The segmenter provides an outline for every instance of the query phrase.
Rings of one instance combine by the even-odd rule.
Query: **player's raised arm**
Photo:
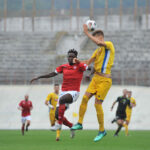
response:
[[[95,43],[99,46],[103,46],[106,47],[106,45],[103,39],[98,38],[95,36],[95,32],[94,31],[93,35],[89,33],[88,28],[86,24],[83,25],[83,30],[86,35]]]
[[[34,78],[30,81],[30,85],[33,81],[40,79],[41,78],[50,78],[56,76],[58,74],[55,72],[51,72],[51,73],[44,75]]]

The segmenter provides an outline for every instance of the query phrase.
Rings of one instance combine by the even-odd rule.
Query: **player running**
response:
[[[115,133],[114,136],[118,136],[118,134],[121,129],[126,118],[126,110],[127,106],[131,107],[130,102],[130,100],[126,97],[127,91],[125,88],[123,91],[123,96],[118,97],[116,101],[112,104],[111,111],[112,111],[114,106],[118,101],[118,106],[116,112],[116,117],[112,122],[112,123],[117,122],[118,126],[118,128]]]
[[[18,109],[22,111],[22,120],[21,118],[22,122],[22,126],[21,131],[22,131],[22,135],[24,135],[24,131],[25,125],[26,123],[26,131],[28,131],[28,127],[30,126],[31,120],[31,113],[30,112],[33,108],[32,102],[29,100],[29,96],[27,95],[25,95],[25,100],[22,100],[19,104]]]
[[[130,91],[127,92],[128,98],[130,101],[132,107],[127,106],[126,111],[126,120],[124,124],[123,125],[125,128],[125,132],[126,136],[130,135],[128,133],[128,126],[130,122],[132,113],[132,108],[136,106],[136,102],[134,98],[132,97],[130,96],[132,96],[132,92]]]
[[[56,110],[56,116],[55,116],[58,120],[58,121],[52,128],[52,130],[56,130],[61,129],[62,125],[63,124],[69,127],[70,129],[73,125],[73,124],[67,120],[67,119],[64,115],[65,111],[71,103],[75,102],[79,96],[80,91],[80,87],[81,81],[83,77],[83,72],[86,70],[91,70],[91,72],[93,71],[91,66],[90,68],[86,63],[76,63],[76,61],[78,53],[76,50],[72,49],[68,51],[68,63],[66,64],[64,64],[56,68],[55,72],[52,72],[46,75],[40,76],[31,80],[31,83],[36,80],[40,79],[41,78],[50,78],[55,76],[61,73],[63,73],[63,80],[61,92],[59,96],[59,101],[58,106]]]
[[[83,128],[82,123],[83,125],[83,119],[87,108],[87,104],[90,98],[94,95],[95,95],[95,108],[97,113],[97,117],[99,125],[99,130],[98,134],[94,139],[95,142],[101,140],[106,134],[106,132],[104,128],[104,114],[102,104],[112,84],[111,73],[111,68],[113,64],[114,60],[115,50],[112,42],[110,41],[104,41],[104,35],[103,31],[99,30],[96,31],[91,35],[88,31],[87,25],[84,24],[83,26],[84,32],[91,40],[99,46],[95,51],[92,56],[89,60],[83,61],[84,62],[88,65],[92,63],[93,61],[94,65],[95,73],[82,99],[82,100],[79,111],[79,119],[77,124],[72,127],[73,130],[79,130]]]

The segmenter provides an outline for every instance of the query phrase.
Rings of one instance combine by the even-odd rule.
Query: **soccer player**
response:
[[[27,95],[25,95],[25,100],[22,100],[19,104],[18,109],[22,111],[22,120],[21,118],[22,122],[22,126],[21,131],[22,131],[22,135],[24,135],[24,131],[25,125],[26,123],[26,131],[28,131],[28,127],[30,126],[31,120],[31,113],[30,112],[33,108],[32,102],[29,100],[29,96]]]
[[[132,113],[132,108],[136,106],[136,102],[134,98],[132,97],[130,96],[132,96],[132,92],[130,91],[127,92],[128,98],[130,101],[132,107],[127,106],[126,111],[126,117],[127,115],[125,123],[123,125],[125,128],[125,132],[126,136],[130,135],[128,133],[128,126],[130,122]]]
[[[53,92],[49,94],[48,95],[46,99],[45,104],[49,107],[50,111],[49,112],[49,117],[51,125],[52,126],[56,125],[55,124],[55,116],[56,106],[58,101],[59,89],[59,84],[55,84],[54,87],[54,92]]]
[[[116,119],[115,119],[111,122],[114,123],[116,121],[118,125],[118,127],[114,135],[114,136],[118,136],[118,134],[121,129],[126,118],[126,110],[127,106],[131,107],[130,104],[130,100],[126,97],[127,91],[125,88],[123,91],[123,96],[118,97],[116,101],[114,101],[112,105],[111,110],[112,111],[115,104],[118,103],[118,106],[116,112]]]
[[[101,140],[106,134],[106,132],[104,128],[104,114],[102,104],[112,84],[111,73],[111,68],[113,64],[114,60],[115,50],[112,42],[110,41],[104,41],[104,34],[102,30],[98,30],[91,34],[88,31],[87,25],[84,24],[83,26],[84,32],[88,38],[90,38],[98,47],[94,52],[92,56],[89,60],[83,61],[84,62],[88,65],[94,62],[94,66],[95,72],[91,82],[90,83],[82,99],[82,100],[79,111],[79,119],[77,124],[72,127],[72,130],[80,130],[84,127],[82,126],[83,122],[84,115],[85,113],[87,108],[87,104],[90,98],[94,95],[95,95],[95,108],[97,113],[97,117],[99,125],[99,130],[98,134],[94,139],[95,142]]]
[[[49,94],[48,95],[46,99],[45,103],[49,108],[50,109],[49,113],[49,117],[51,126],[54,126],[55,124],[56,119],[55,116],[56,106],[58,101],[59,89],[59,84],[55,84],[54,87],[54,92],[53,92]],[[59,141],[60,135],[60,130],[57,130],[56,135],[56,141]]]
[[[56,110],[56,117],[58,120],[58,122],[50,129],[55,130],[61,129],[62,125],[63,124],[69,127],[70,129],[73,125],[73,124],[67,120],[67,119],[64,115],[65,111],[68,107],[68,105],[76,101],[79,96],[80,90],[80,86],[83,75],[83,72],[86,70],[91,70],[92,72],[92,67],[90,67],[86,64],[84,63],[76,62],[77,57],[78,53],[76,50],[72,49],[68,51],[68,63],[66,64],[60,65],[62,66],[57,67],[55,71],[50,73],[46,75],[40,76],[31,80],[30,82],[32,83],[32,82],[41,78],[50,78],[55,76],[61,73],[63,73],[63,80],[61,92],[59,96],[59,101],[58,106]]]

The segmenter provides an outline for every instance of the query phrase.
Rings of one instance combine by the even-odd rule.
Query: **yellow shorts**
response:
[[[103,77],[99,75],[95,74],[92,79],[92,80],[89,85],[86,91],[86,92],[90,93],[95,94],[96,99],[101,100],[103,101],[105,98],[112,84],[112,79],[110,78]]]

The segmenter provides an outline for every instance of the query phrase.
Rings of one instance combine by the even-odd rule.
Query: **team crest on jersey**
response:
[[[77,69],[77,66],[74,66],[73,69]]]

